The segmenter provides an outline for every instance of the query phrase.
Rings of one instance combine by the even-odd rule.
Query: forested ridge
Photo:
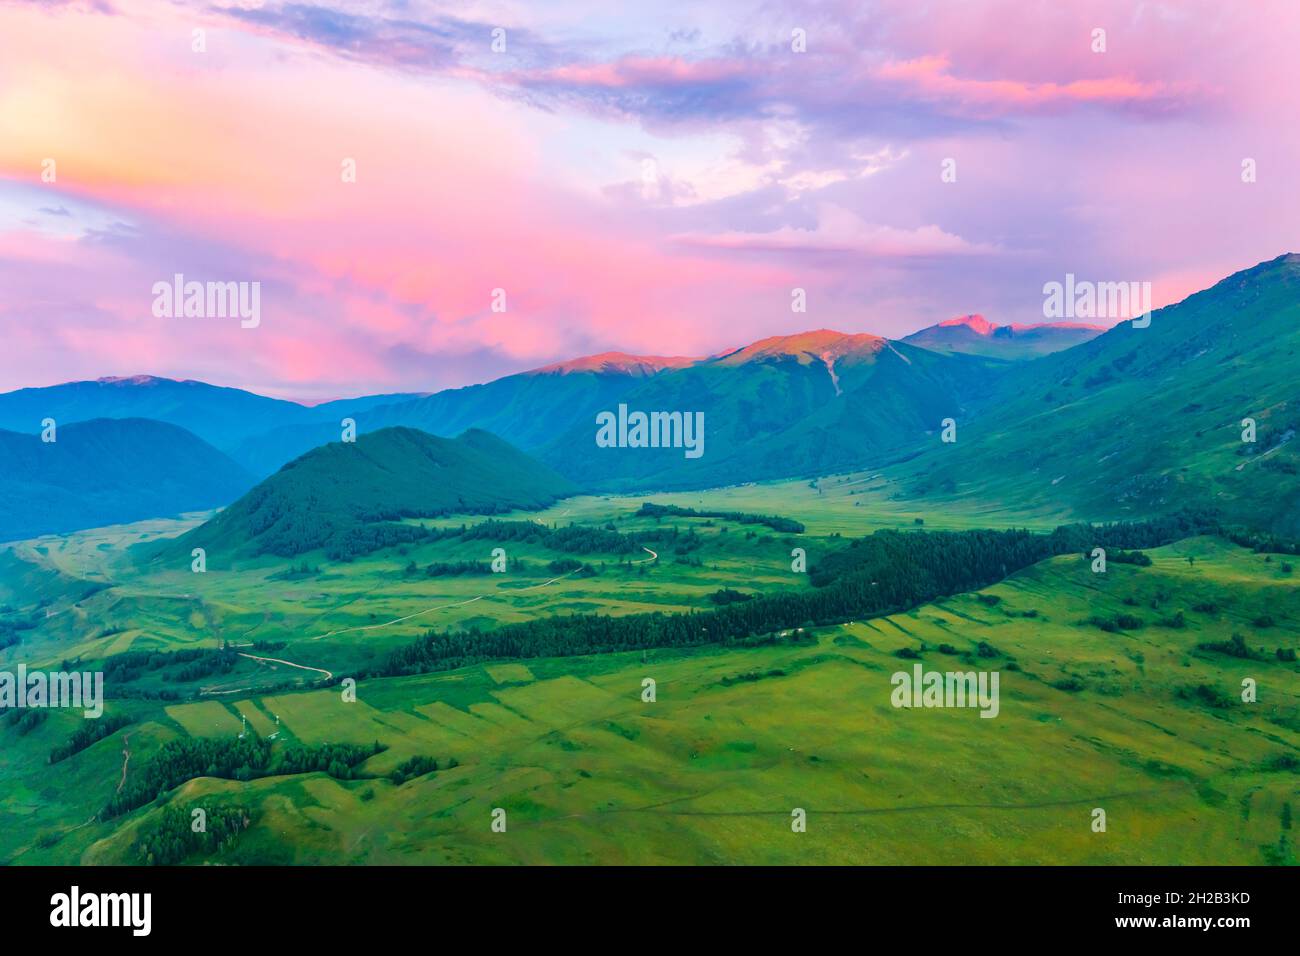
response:
[[[176,540],[166,551],[188,553],[194,546],[291,557],[321,548],[336,560],[417,539],[419,530],[394,522],[406,518],[436,517],[462,513],[493,514],[518,509],[541,509],[578,489],[548,468],[494,436],[473,429],[452,440],[408,428],[394,427],[363,434],[354,441],[325,444],[290,462],[208,522]]]
[[[169,741],[145,761],[139,772],[133,771],[127,782],[98,815],[102,822],[140,807],[189,780],[204,776],[245,781],[265,776],[323,771],[339,779],[351,779],[354,767],[385,748],[377,742],[371,745],[329,744],[313,747],[292,743],[275,756],[271,740],[253,735],[237,737],[186,737]]]
[[[242,806],[218,806],[209,807],[165,807],[151,826],[145,829],[133,846],[143,864],[154,866],[176,865],[197,852],[210,856],[233,845],[239,835],[251,825],[254,819],[252,811]],[[196,831],[193,824],[195,810],[203,810],[204,827]]]

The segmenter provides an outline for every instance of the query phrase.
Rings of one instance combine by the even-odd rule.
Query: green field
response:
[[[545,548],[521,549],[527,573],[430,577],[405,573],[408,563],[486,560],[493,542],[449,539],[333,564],[308,554],[306,575],[285,575],[298,561],[251,559],[205,573],[135,568],[125,548],[146,536],[178,533],[195,521],[158,522],[25,543],[0,556],[0,603],[22,609],[38,593],[51,615],[0,655],[0,664],[57,667],[62,659],[233,643],[246,655],[231,672],[181,685],[150,671],[131,684],[134,691],[182,691],[177,700],[110,700],[106,713],[128,712],[135,722],[51,767],[45,757],[84,721],[60,711],[27,733],[1,726],[0,858],[15,863],[140,863],[134,842],[162,811],[156,803],[101,824],[93,816],[127,780],[169,739],[198,735],[277,734],[274,746],[384,743],[350,781],[317,772],[240,782],[199,776],[168,794],[165,802],[186,808],[238,804],[254,821],[234,844],[190,863],[1294,863],[1291,810],[1300,795],[1300,688],[1296,664],[1274,654],[1300,644],[1300,595],[1283,560],[1205,537],[1150,551],[1151,567],[1114,563],[1101,575],[1076,555],[1036,564],[979,593],[945,598],[908,613],[828,627],[755,648],[711,647],[492,663],[441,673],[359,681],[355,703],[337,688],[304,689],[324,671],[345,677],[432,626],[502,624],[554,613],[706,610],[719,587],[759,594],[809,586],[789,569],[792,546],[816,556],[881,527],[920,527],[881,482],[865,475],[675,495],[570,499],[532,517],[545,523],[613,524],[620,531],[655,528],[655,519],[632,516],[644,499],[699,508],[782,514],[808,525],[802,536],[712,519],[662,519],[662,526],[694,527],[701,542],[681,565],[672,554],[583,557],[601,572],[584,578],[551,574]],[[927,670],[999,672],[1000,714],[985,720],[973,709],[895,709],[889,677],[920,662]],[[1049,528],[1059,516],[1015,520],[976,505],[924,517],[925,530],[1012,525]],[[387,776],[411,757],[434,757],[442,769],[396,785]],[[1227,641],[1241,633],[1258,660],[1197,647]],[[1092,620],[1137,617],[1142,625],[1105,631]],[[1242,679],[1257,681],[1258,701],[1241,701]],[[807,832],[791,831],[793,809],[806,810]],[[1105,810],[1107,831],[1092,832],[1093,809]],[[491,829],[494,808],[506,811],[506,832]],[[642,701],[643,679],[656,681],[656,700]],[[85,596],[87,582],[113,586]]]
[[[329,562],[318,552],[295,558],[239,559],[222,568],[215,559],[205,574],[192,573],[188,557],[142,575],[127,552],[131,546],[181,533],[199,523],[202,515],[171,523],[159,521],[43,539],[14,546],[10,560],[24,563],[0,579],[0,602],[20,606],[32,595],[26,579],[40,572],[51,580],[51,617],[25,645],[24,658],[30,666],[48,667],[66,658],[220,643],[285,642],[288,652],[269,655],[329,672],[372,659],[431,626],[492,625],[557,613],[666,611],[678,612],[709,607],[708,595],[724,586],[756,593],[805,585],[791,570],[791,549],[804,548],[810,562],[844,543],[830,535],[859,536],[884,527],[914,528],[921,513],[888,498],[884,483],[865,474],[822,479],[819,490],[806,481],[744,486],[705,493],[571,498],[545,511],[500,516],[552,524],[611,524],[622,532],[661,527],[654,519],[633,517],[643,501],[789,516],[808,526],[805,535],[783,535],[766,528],[682,518],[662,521],[663,526],[693,527],[706,543],[690,556],[699,566],[675,563],[675,555],[620,557],[594,556],[607,570],[596,578],[556,578],[544,565],[561,556],[543,549],[508,548],[509,556],[529,562],[529,573],[431,578],[403,573],[408,564],[490,560],[493,541],[445,542],[391,549],[348,563]],[[922,519],[927,530],[1017,525],[1046,530],[1058,523],[1054,518],[1026,521],[973,505]],[[291,667],[252,666],[211,689],[227,692],[284,680]],[[425,522],[430,526],[457,526],[483,519],[457,518]],[[87,584],[114,586],[81,600]],[[285,574],[304,560],[316,574]]]

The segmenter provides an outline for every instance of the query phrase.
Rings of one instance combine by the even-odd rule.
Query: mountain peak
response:
[[[145,374],[139,374],[131,376],[107,376],[94,379],[94,383],[102,385],[116,385],[120,386],[131,385],[143,386],[177,382],[176,380]]]
[[[667,369],[682,368],[698,362],[697,358],[677,356],[638,356],[616,351],[611,351],[555,363],[532,370],[525,374],[547,374],[562,375],[585,372],[592,372],[600,374],[620,374],[638,377],[649,377]]]
[[[999,325],[989,322],[982,314],[971,314],[942,321],[929,329],[965,328],[982,337],[1016,335],[1044,330],[1083,330],[1099,332],[1105,331],[1107,326],[1087,323],[1062,321],[1035,323],[1012,323],[1005,325]]]
[[[983,336],[991,335],[999,327],[984,318],[982,314],[970,314],[943,321],[938,324],[937,328],[950,328],[964,326],[976,334]]]
[[[887,340],[879,336],[866,333],[852,334],[826,329],[818,329],[795,334],[769,337],[722,355],[716,359],[717,363],[732,365],[770,358],[788,357],[821,359],[829,364],[846,356],[862,354],[874,354],[884,348]]]

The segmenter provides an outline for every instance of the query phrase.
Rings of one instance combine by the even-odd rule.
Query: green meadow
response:
[[[1052,527],[1071,515],[1009,515],[975,501],[935,514],[894,499],[887,480],[863,474],[684,494],[573,498],[526,517],[543,523],[609,525],[621,531],[692,527],[699,542],[685,554],[583,555],[595,575],[554,574],[546,565],[564,556],[537,546],[505,547],[523,571],[431,577],[421,570],[432,562],[487,561],[495,541],[444,539],[332,563],[319,554],[213,563],[205,573],[135,563],[130,545],[184,532],[202,515],[36,540],[0,552],[0,605],[37,614],[20,645],[0,650],[0,667],[51,667],[133,651],[232,646],[243,655],[230,671],[184,682],[167,670],[143,672],[106,710],[133,722],[52,766],[46,756],[87,721],[59,710],[32,729],[0,726],[0,859],[17,864],[142,862],[135,843],[157,823],[163,807],[245,807],[251,823],[230,846],[188,857],[190,863],[1084,863],[1294,863],[1292,807],[1300,804],[1300,685],[1295,664],[1275,652],[1300,645],[1300,596],[1285,560],[1203,536],[1149,551],[1150,567],[1113,562],[1099,575],[1078,555],[1035,564],[980,592],[947,597],[907,613],[787,634],[762,647],[696,648],[488,663],[440,673],[358,681],[355,702],[339,686],[311,689],[316,678],[359,672],[431,627],[491,627],[550,614],[705,611],[720,587],[755,594],[809,586],[791,570],[791,549],[805,548],[810,561],[878,528]],[[319,771],[240,781],[199,776],[122,817],[99,823],[95,814],[169,740],[241,733],[273,738],[274,753],[296,745],[385,744],[346,780]],[[890,677],[919,663],[928,671],[998,671],[1001,709],[993,720],[972,709],[894,708]],[[806,524],[802,536],[716,519],[635,517],[642,501],[785,516]],[[436,759],[439,769],[396,783],[391,774],[415,757]],[[1200,646],[1228,646],[1241,634],[1249,657]],[[1242,701],[1244,680],[1254,681],[1256,700]],[[806,814],[806,830],[792,830],[793,811]],[[1106,831],[1094,831],[1095,810],[1105,811]],[[496,809],[504,812],[504,833],[492,828]]]
[[[813,479],[750,483],[702,491],[649,493],[630,496],[583,496],[562,501],[541,512],[516,514],[544,521],[574,521],[586,523],[606,520],[610,515],[634,511],[645,501],[703,509],[784,515],[802,522],[811,536],[858,536],[885,527],[915,527],[919,518],[924,527],[934,530],[1015,527],[1044,530],[1082,518],[1076,513],[1056,505],[1040,504],[1008,508],[1004,501],[967,496],[938,508],[924,501],[905,498],[893,471],[870,470]]]
[[[702,493],[572,498],[544,511],[505,514],[501,519],[534,520],[546,525],[589,524],[630,532],[669,526],[694,530],[704,543],[681,564],[674,553],[583,557],[602,572],[594,577],[560,577],[546,569],[550,561],[567,556],[528,546],[507,548],[508,557],[527,563],[523,573],[429,577],[418,572],[432,562],[489,561],[495,542],[451,540],[389,549],[349,562],[329,562],[319,551],[291,559],[267,557],[210,563],[206,574],[192,573],[188,558],[142,572],[132,561],[131,547],[179,534],[201,523],[206,514],[44,538],[13,546],[7,563],[0,557],[0,602],[19,606],[31,597],[30,579],[39,575],[49,583],[51,616],[24,646],[24,659],[34,666],[50,666],[65,659],[190,646],[283,642],[293,653],[268,655],[328,671],[376,658],[431,626],[495,626],[544,614],[678,612],[710,607],[709,595],[723,587],[754,593],[804,586],[802,575],[791,572],[793,548],[804,548],[809,562],[845,543],[832,536],[855,537],[883,528],[961,529],[994,526],[1054,527],[1056,519],[1020,520],[973,505],[923,518],[915,507],[890,500],[884,480],[865,474],[820,480],[743,486]],[[655,519],[634,517],[646,500],[689,507],[783,515],[805,523],[805,535],[782,535],[765,527],[694,518]],[[291,680],[293,668],[267,664],[239,676],[255,683]],[[426,520],[429,527],[456,527],[482,518]],[[212,690],[236,691],[242,680],[233,680]],[[306,681],[318,676],[305,670],[296,676]],[[405,573],[412,561],[418,573]]]

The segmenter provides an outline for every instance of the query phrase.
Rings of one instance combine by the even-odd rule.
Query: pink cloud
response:
[[[819,210],[817,227],[809,229],[786,227],[765,232],[732,232],[712,234],[683,234],[675,239],[685,245],[724,249],[775,252],[821,252],[855,254],[880,259],[897,259],[951,255],[967,256],[998,252],[997,247],[968,241],[931,224],[908,229],[864,222],[850,211],[825,203]]]
[[[944,56],[925,56],[909,60],[888,62],[875,69],[875,75],[882,79],[899,83],[922,95],[996,112],[1055,107],[1083,103],[1121,104],[1170,103],[1189,99],[1196,91],[1192,84],[1169,84],[1158,81],[1140,81],[1130,77],[1110,76],[1092,79],[1076,79],[1063,82],[1035,82],[1006,79],[977,79],[952,75],[950,60]]]
[[[116,18],[43,7],[0,7],[0,178],[0,315],[21,325],[0,357],[0,388],[97,375],[155,372],[317,396],[462,384],[499,371],[602,350],[699,355],[806,323],[898,335],[943,317],[980,310],[1001,325],[1041,309],[1041,282],[1066,272],[1154,280],[1181,291],[1295,247],[1300,208],[1286,172],[1300,164],[1300,133],[1279,118],[1295,114],[1296,86],[1284,82],[1300,28],[1296,8],[1263,3],[1267,16],[1195,2],[1183,17],[1160,5],[956,3],[936,17],[908,3],[822,5],[808,19],[809,53],[796,56],[737,9],[715,14],[734,44],[664,52],[657,20],[648,36],[559,44],[552,30],[544,56],[511,58],[490,72],[459,58],[419,60],[418,39],[439,33],[341,14],[312,35],[309,21],[251,21],[141,0]],[[176,270],[201,279],[261,280],[265,287],[263,328],[153,319],[149,286]],[[699,199],[687,205],[643,203],[625,189],[628,156],[655,156],[668,180]],[[791,318],[788,289],[809,286],[816,315]],[[1109,28],[1109,52],[1092,55],[1087,38],[1094,25]],[[1237,174],[1244,156],[1259,160],[1260,181],[1247,187]],[[31,225],[39,207],[64,204],[73,214]],[[190,51],[189,29],[208,26],[208,53]],[[40,161],[58,158],[58,184],[39,183]],[[960,179],[941,184],[940,162],[955,157]],[[492,289],[506,289],[509,312],[490,311]],[[860,176],[861,157],[884,154],[891,160]],[[341,182],[343,159],[357,160],[357,182]],[[535,39],[512,28],[512,51]]]
[[[553,82],[577,86],[617,89],[640,86],[685,85],[716,82],[744,76],[752,72],[752,67],[743,61],[717,58],[689,60],[679,56],[646,56],[628,55],[607,63],[565,65],[546,70],[515,74],[510,78],[517,82],[544,83]]]

